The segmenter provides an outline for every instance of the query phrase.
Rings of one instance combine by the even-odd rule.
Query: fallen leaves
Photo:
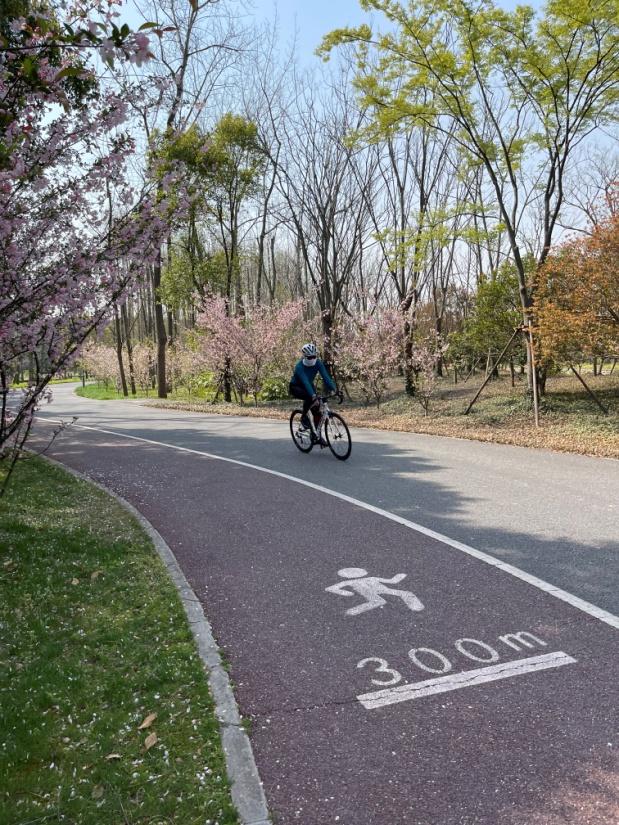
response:
[[[151,748],[157,743],[158,739],[156,732],[151,732],[147,737],[144,743],[145,750],[147,751]]]
[[[138,730],[148,729],[156,719],[158,714],[152,713],[147,715],[138,728]]]
[[[138,730],[144,730],[150,728],[157,717],[157,713],[149,713],[138,727]],[[152,747],[157,743],[158,739],[156,732],[152,731],[146,738],[144,742],[144,747],[147,752]]]

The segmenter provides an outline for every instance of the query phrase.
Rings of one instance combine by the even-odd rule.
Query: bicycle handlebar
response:
[[[318,396],[321,401],[324,402],[332,398],[337,398],[340,404],[343,402],[343,393],[340,391],[324,396]]]

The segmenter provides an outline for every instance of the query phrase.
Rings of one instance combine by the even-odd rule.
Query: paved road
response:
[[[74,396],[71,385],[54,387],[55,402],[41,412],[46,417],[79,415],[79,423],[231,457],[312,481],[387,510],[480,549],[617,614],[619,608],[619,461],[413,434],[353,430],[353,454],[347,463],[336,462],[327,450],[306,456],[293,449],[284,422],[174,412],[145,407],[131,402],[94,402]]]
[[[275,823],[376,825],[615,825],[619,818],[619,768],[616,755],[618,661],[615,628],[502,571],[368,510],[282,478],[164,446],[164,442],[273,467],[361,498],[477,546],[604,607],[610,607],[616,584],[608,580],[617,537],[611,505],[617,505],[619,463],[398,434],[356,432],[353,457],[344,465],[325,454],[296,455],[282,424],[165,413],[130,405],[75,401],[64,387],[46,416],[79,412],[81,422],[110,432],[76,429],[64,434],[51,450],[56,458],[106,484],[136,505],[168,541],[205,608],[229,662],[241,711],[252,720],[251,739]]]

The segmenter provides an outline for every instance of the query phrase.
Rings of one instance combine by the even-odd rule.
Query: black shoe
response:
[[[310,423],[308,418],[304,414],[301,418],[301,429],[306,430],[312,429],[311,428]]]

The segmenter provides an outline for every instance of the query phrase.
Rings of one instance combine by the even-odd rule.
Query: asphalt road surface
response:
[[[618,679],[617,624],[606,612],[617,609],[619,462],[407,434],[353,431],[353,455],[347,463],[336,462],[327,451],[302,455],[292,446],[285,423],[158,411],[131,403],[93,402],[73,397],[70,387],[58,387],[54,404],[41,412],[50,419],[79,415],[80,426],[64,432],[49,451],[55,458],[107,485],[137,506],[167,540],[204,607],[229,662],[240,711],[251,720],[251,741],[275,823],[378,825],[615,825],[619,819],[619,768],[616,755]],[[325,491],[200,453],[246,462],[309,481],[396,514],[456,540],[456,547]],[[458,540],[484,552],[480,558],[457,549]],[[572,604],[553,596],[553,586],[576,596]],[[502,562],[525,571],[519,579]],[[52,428],[37,424],[37,439]],[[604,610],[579,606],[579,597]]]

